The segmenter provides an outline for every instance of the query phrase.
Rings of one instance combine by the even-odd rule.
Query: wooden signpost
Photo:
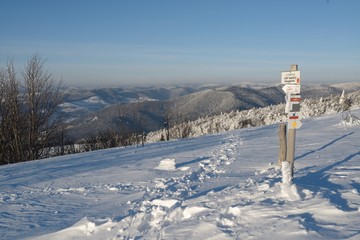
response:
[[[300,91],[301,87],[300,84],[301,80],[300,76],[300,72],[298,69],[298,65],[295,64],[290,66],[290,71],[282,72],[281,75],[281,83],[285,84],[282,89],[286,94],[286,104],[285,111],[288,115],[287,126],[288,130],[286,134],[286,124],[280,124],[279,129],[280,148],[279,153],[279,163],[281,164],[283,160],[289,162],[291,165],[291,176],[293,176],[294,163],[295,149],[295,145],[296,129],[299,129],[302,125],[301,121],[300,106],[301,98]]]

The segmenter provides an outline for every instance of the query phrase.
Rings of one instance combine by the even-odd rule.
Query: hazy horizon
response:
[[[280,82],[280,72],[288,70],[291,64],[298,64],[302,74],[303,83],[327,83],[358,82],[360,74],[360,32],[358,27],[360,2],[355,0],[342,1],[338,0],[270,1],[261,0],[249,1],[221,0],[177,1],[111,1],[106,3],[95,1],[70,1],[52,2],[43,0],[27,1],[15,0],[2,3],[2,13],[0,17],[1,36],[0,41],[0,66],[4,66],[12,58],[18,72],[22,69],[26,61],[34,54],[40,55],[45,62],[46,67],[55,79],[61,79],[69,86],[157,85],[166,84],[262,82]]]

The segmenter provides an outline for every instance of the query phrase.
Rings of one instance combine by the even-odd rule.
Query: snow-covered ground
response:
[[[297,131],[294,185],[282,184],[281,170],[276,164],[278,156],[278,146],[277,125],[249,128],[184,140],[148,144],[143,147],[116,148],[5,166],[0,166],[0,239],[195,239],[360,239],[360,125],[340,124],[343,114],[335,114],[304,120],[302,128]],[[360,109],[353,114],[360,116]]]

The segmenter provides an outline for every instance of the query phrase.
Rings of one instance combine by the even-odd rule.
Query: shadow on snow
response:
[[[315,150],[312,150],[308,152],[303,154],[303,155],[296,157],[295,160],[301,159],[302,158],[306,156],[322,150],[330,146],[338,141],[351,135],[355,133],[353,132],[346,134],[330,142],[319,148]]]
[[[360,155],[360,151],[352,154],[348,156],[342,160],[335,163],[327,166],[315,172],[311,172],[304,176],[294,179],[294,182],[298,184],[299,186],[304,185],[308,187],[315,193],[320,192],[318,191],[323,191],[323,196],[329,199],[330,203],[334,204],[337,208],[343,211],[356,211],[359,209],[350,207],[346,199],[341,196],[341,190],[345,190],[342,185],[331,182],[329,179],[331,175],[328,171],[333,168],[349,161],[355,157]],[[316,183],[316,185],[313,184]]]

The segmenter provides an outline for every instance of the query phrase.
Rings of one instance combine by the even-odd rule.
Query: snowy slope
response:
[[[294,185],[289,186],[281,184],[281,171],[276,164],[278,153],[277,125],[244,129],[213,135],[204,136],[192,139],[148,144],[142,147],[117,148],[0,167],[0,239],[194,239],[360,239],[360,125],[340,125],[342,114],[304,120],[302,128],[297,131],[296,164]],[[360,109],[353,113],[360,117]]]

